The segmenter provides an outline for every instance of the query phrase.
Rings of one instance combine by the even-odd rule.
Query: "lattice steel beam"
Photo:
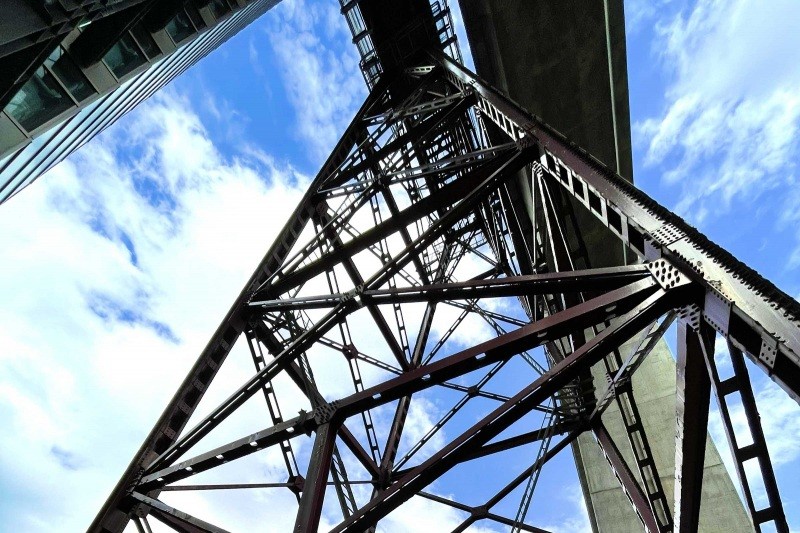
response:
[[[675,527],[687,531],[696,526],[706,419],[695,415],[707,408],[711,386],[723,398],[732,385],[713,377],[712,327],[766,370],[792,395],[800,389],[800,374],[795,374],[798,307],[708,242],[688,226],[449,59],[433,53],[419,69],[377,85],[182,386],[92,526],[92,531],[121,531],[131,516],[150,514],[177,529],[214,531],[212,525],[160,502],[158,494],[187,490],[244,490],[258,487],[292,491],[299,499],[295,531],[312,531],[320,524],[328,485],[337,489],[344,519],[333,531],[366,531],[417,494],[469,514],[456,532],[484,519],[521,530],[542,531],[525,522],[541,468],[583,432],[594,431],[648,530],[663,531],[670,527],[650,491],[639,484],[601,423],[602,412],[622,394],[629,394],[632,375],[679,313],[681,401],[697,406],[691,416],[680,409]],[[558,190],[576,198],[647,262],[639,266],[576,270],[555,204],[544,199],[550,233],[534,235],[528,213],[514,202],[521,194],[519,172],[532,172],[546,195]],[[425,488],[455,468],[528,445],[537,447],[531,464],[477,508],[455,500],[448,503]],[[276,445],[282,451],[290,480],[180,485],[175,483]],[[186,423],[241,332],[245,330],[256,372],[187,431]],[[261,389],[267,401],[272,425],[198,454],[195,447]],[[403,430],[416,394],[441,390],[458,390],[465,395],[416,443],[408,442]],[[317,348],[347,364],[354,392],[331,397],[311,368],[320,361]],[[422,456],[434,436],[464,413],[475,396],[498,401],[493,411],[453,438],[449,430],[441,446]],[[287,419],[279,412],[277,382],[284,376],[296,383],[313,410]],[[491,392],[485,386],[518,358],[530,376],[518,389]],[[486,323],[495,338],[464,348],[452,341],[470,317]],[[585,390],[593,365],[609,356],[609,388],[601,398],[591,398]],[[492,509],[527,480],[516,518]],[[370,410],[395,402],[391,424],[379,429],[371,420]],[[311,456],[295,456],[291,443],[307,434],[315,437]],[[352,452],[358,476],[344,470],[339,443]],[[561,271],[543,272],[543,253],[557,254]],[[419,323],[412,328],[407,305],[422,305]],[[362,419],[364,438],[347,429],[352,416]],[[746,375],[739,364],[736,388],[747,396]],[[368,378],[361,374],[359,360],[384,373]],[[370,341],[356,340],[353,325],[370,329]],[[519,423],[529,415],[541,416],[539,430]],[[642,339],[626,354],[620,346],[643,331]],[[550,357],[541,363],[529,352],[546,347]],[[355,484],[370,484],[371,496],[351,490]],[[781,510],[776,489],[769,516]],[[441,323],[446,308],[455,308],[458,315]],[[499,310],[487,305],[491,298],[510,306]],[[768,515],[751,509],[755,522]],[[750,420],[757,416],[754,405],[746,409]],[[751,424],[760,444],[760,426]]]

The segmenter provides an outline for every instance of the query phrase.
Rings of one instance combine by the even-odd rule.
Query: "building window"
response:
[[[195,30],[185,12],[181,11],[168,22],[165,29],[176,44],[184,40],[193,34]]]
[[[106,54],[103,59],[106,64],[118,79],[121,78],[146,62],[146,58],[133,39],[130,35],[126,33]]]
[[[212,0],[209,5],[209,6],[214,17],[218,20],[224,16],[232,10],[226,1],[227,0]]]
[[[35,129],[64,111],[74,106],[74,102],[50,72],[41,66],[14,96],[4,110],[29,132]]]
[[[149,31],[146,30],[142,24],[137,24],[131,31],[132,34],[137,42],[144,52],[147,58],[151,60],[160,54],[161,51]]]
[[[199,12],[196,8],[186,7],[186,12],[188,16],[193,24],[195,28],[200,29],[205,27],[206,25],[199,13]]]
[[[51,70],[68,90],[77,101],[82,101],[95,93],[95,91],[81,71],[68,55],[64,53],[62,48],[58,46],[53,52],[45,61],[45,66]]]

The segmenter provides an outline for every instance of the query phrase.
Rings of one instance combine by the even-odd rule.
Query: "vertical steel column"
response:
[[[307,533],[317,531],[321,515],[334,448],[338,422],[334,421],[328,421],[317,428],[314,444],[305,480],[294,529],[295,533]]]
[[[706,357],[713,357],[713,330],[703,321],[699,322],[699,331],[692,328],[687,321],[682,319],[678,322],[677,391],[676,396],[677,432],[676,439],[674,519],[675,531],[682,533],[696,532],[698,527],[701,499],[710,397],[710,380],[705,364]]]

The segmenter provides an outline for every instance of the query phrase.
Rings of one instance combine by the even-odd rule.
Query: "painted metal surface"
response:
[[[493,509],[582,433],[593,433],[647,531],[693,531],[697,525],[711,383],[722,399],[731,387],[747,392],[742,371],[734,384],[719,382],[711,371],[713,336],[719,332],[796,398],[798,393],[798,305],[662,207],[444,55],[436,52],[414,58],[413,68],[380,79],[142,447],[90,530],[120,531],[134,514],[150,514],[180,530],[215,531],[219,529],[159,501],[161,491],[244,489],[248,484],[183,486],[179,482],[273,446],[282,451],[289,481],[275,481],[274,488],[291,490],[299,499],[295,531],[317,529],[329,483],[336,489],[343,517],[333,531],[368,531],[417,494],[468,514],[456,532],[482,520],[525,531],[543,531],[524,520],[531,500],[527,489],[514,520]],[[679,379],[677,487],[670,511],[663,489],[654,485],[646,446],[636,465],[629,466],[602,423],[602,413],[613,401],[636,407],[630,379],[675,316],[679,316]],[[645,265],[576,270],[555,203],[534,235],[519,235],[525,213],[510,204],[520,170],[536,177],[535,190],[560,190],[575,197],[645,261]],[[444,501],[427,488],[455,468],[529,444],[540,446],[533,463],[479,506]],[[190,429],[186,424],[240,334],[244,332],[256,373]],[[426,435],[403,456],[399,453],[410,406],[421,392],[447,389],[465,394]],[[272,425],[199,454],[194,447],[257,393],[264,396]],[[354,393],[334,398],[326,397],[313,372],[310,351],[321,346],[346,362]],[[491,399],[496,407],[424,457],[420,452],[434,434],[476,397]],[[448,339],[469,314],[492,325],[495,337],[466,348],[448,349]],[[301,390],[312,409],[284,419],[272,382],[284,374]],[[484,386],[512,361],[526,364],[534,376],[517,389],[495,394]],[[351,333],[355,319],[367,322],[384,348],[376,358]],[[771,519],[780,531],[785,525],[775,484],[768,514],[750,507],[756,524]],[[444,305],[461,310],[443,334],[432,337],[432,322]],[[591,383],[591,367],[605,361],[610,385],[599,399]],[[291,443],[314,434],[313,450],[306,464],[298,464]],[[372,410],[396,402],[391,425],[379,430],[372,421]],[[458,267],[468,258],[486,265],[481,274],[460,280]],[[367,385],[361,377],[362,363],[381,368],[385,377]],[[537,244],[558,259],[556,272],[535,259]],[[409,304],[425,304],[420,322],[409,336]],[[513,312],[481,305],[487,298],[505,298],[518,306]],[[769,467],[768,453],[755,423],[756,455]],[[538,431],[519,422],[534,413],[547,421]],[[355,457],[355,467],[337,459],[339,442]],[[368,497],[354,495],[353,486],[367,482],[373,487]],[[630,438],[645,439],[644,428],[631,423]],[[622,346],[642,332],[641,340],[628,353]],[[544,363],[529,355],[533,349],[548,354]],[[747,417],[758,418],[753,404]],[[752,452],[737,448],[743,459]]]

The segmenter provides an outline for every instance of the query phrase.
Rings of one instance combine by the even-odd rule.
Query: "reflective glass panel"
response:
[[[96,92],[81,71],[68,55],[64,53],[62,48],[58,46],[48,58],[45,63],[67,88],[77,101],[82,101]]]
[[[209,5],[213,15],[217,19],[219,19],[231,11],[230,7],[226,1],[227,0],[212,0]]]
[[[44,67],[40,67],[31,78],[14,96],[4,110],[16,120],[29,132],[73,106],[73,101],[50,73],[46,71]]]
[[[176,44],[184,40],[194,33],[195,30],[185,12],[181,11],[172,19],[168,23],[165,29]]]
[[[200,15],[198,9],[191,7],[187,7],[186,12],[188,16],[193,24],[195,28],[200,29],[206,26],[205,22]]]
[[[121,78],[146,62],[145,57],[130,35],[126,33],[106,54],[103,59],[108,66],[117,78]]]
[[[155,57],[161,53],[161,51],[150,33],[144,28],[142,24],[137,24],[131,31],[136,40],[142,48],[148,58],[151,59]]]

